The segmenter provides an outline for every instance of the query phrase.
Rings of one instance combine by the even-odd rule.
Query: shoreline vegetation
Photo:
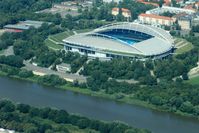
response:
[[[118,102],[126,104],[133,105],[145,108],[154,110],[155,111],[171,113],[173,115],[175,115],[190,118],[194,119],[199,120],[199,117],[197,117],[191,114],[186,113],[179,111],[177,111],[175,112],[169,109],[165,109],[154,105],[147,102],[143,101],[133,98],[130,97],[130,95],[125,95],[122,97],[116,95],[118,94],[106,94],[105,92],[101,91],[93,91],[86,88],[82,88],[73,86],[71,82],[67,82],[67,84],[55,86],[46,83],[40,82],[39,83],[39,78],[43,76],[34,75],[30,77],[24,78],[17,75],[11,75],[7,73],[0,70],[0,75],[1,77],[5,76],[6,77],[15,79],[19,80],[26,81],[49,87],[53,87],[53,88],[67,91],[71,91],[75,93],[79,93],[85,95],[91,96],[94,97],[101,98]]]
[[[100,120],[91,119],[83,116],[69,113],[67,111],[50,108],[49,107],[41,108],[36,107],[20,103],[14,103],[8,100],[0,100],[0,127],[7,129],[13,130],[17,132],[34,133],[39,132],[44,133],[101,133],[136,133],[149,133],[151,132],[145,129],[137,129],[139,128],[132,127],[122,122],[117,121],[111,122],[104,121]]]

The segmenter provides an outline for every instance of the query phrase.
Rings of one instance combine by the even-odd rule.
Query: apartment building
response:
[[[131,17],[131,13],[130,10],[129,10],[125,8],[121,8],[122,14],[124,17],[129,18]],[[117,8],[113,8],[112,11],[112,15],[117,16],[119,14],[119,10],[121,9]]]
[[[138,18],[139,22],[144,24],[148,24],[156,26],[172,26],[174,22],[172,18],[168,17],[162,16],[151,14],[145,14],[143,13],[139,15]]]

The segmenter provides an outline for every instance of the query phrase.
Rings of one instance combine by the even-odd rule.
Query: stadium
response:
[[[154,27],[147,25],[140,24],[136,23],[123,22],[119,23],[116,23],[103,26],[94,30],[90,32],[73,35],[63,40],[65,50],[68,51],[77,52],[81,54],[85,54],[89,57],[109,59],[113,58],[122,57],[126,57],[144,60],[148,58],[155,59],[159,59],[167,56],[173,52],[174,45],[173,39],[171,35],[164,30],[159,28]]]

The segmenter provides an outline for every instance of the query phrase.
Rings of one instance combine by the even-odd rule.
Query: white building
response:
[[[103,2],[107,3],[116,2],[114,3],[118,3],[123,0],[103,0]]]
[[[150,10],[146,11],[146,14],[156,14],[157,15],[167,12],[178,14],[181,13],[192,14],[196,12],[195,10],[189,9],[178,8],[176,7],[162,6],[160,9],[160,7]]]
[[[151,14],[140,14],[138,17],[139,22],[144,24],[148,24],[156,26],[172,26],[174,22],[172,18],[168,17],[162,16]]]
[[[56,65],[56,67],[57,71],[65,73],[66,72],[70,72],[71,70],[71,66],[69,64],[61,63],[63,64]]]

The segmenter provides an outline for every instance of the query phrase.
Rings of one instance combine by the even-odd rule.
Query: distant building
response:
[[[191,9],[186,9],[174,7],[164,6],[163,5],[160,9],[159,7],[157,8],[146,11],[146,14],[156,14],[157,15],[167,12],[178,14],[181,13],[192,14],[196,13],[196,11]]]
[[[182,0],[176,0],[176,4],[182,5],[184,1]]]
[[[116,2],[114,3],[118,3],[123,0],[103,0],[103,2],[107,3]]]
[[[172,18],[168,17],[162,16],[151,14],[140,14],[138,17],[139,22],[143,23],[144,24],[148,24],[156,26],[172,26],[174,22]]]
[[[192,19],[193,19],[191,15],[185,15],[187,16],[182,16],[178,18],[178,23],[180,26],[182,30],[191,30],[192,24]]]
[[[37,28],[41,27],[43,23],[52,24],[48,22],[38,21],[27,20],[25,21],[20,21],[19,23],[15,24],[9,24],[4,26],[4,30],[5,28],[7,32],[24,32],[22,31],[27,30],[31,27]]]
[[[69,1],[67,2],[63,2],[60,4],[55,4],[54,3],[53,8],[64,10],[68,10],[77,11],[78,9],[77,3],[78,4],[77,2]]]
[[[196,26],[199,25],[199,16],[198,18],[194,18],[192,21],[192,26]]]
[[[187,9],[191,10],[196,11],[196,9],[194,9],[194,5],[192,4],[188,4],[190,5],[186,5],[183,9]]]
[[[198,9],[199,11],[199,2],[196,2],[195,5],[196,9]]]
[[[177,22],[177,20],[181,17],[189,15],[185,13],[180,13],[175,15],[171,18],[175,21],[173,22]]]
[[[122,14],[124,17],[129,18],[131,17],[131,13],[130,10],[129,10],[125,8],[121,8]],[[117,16],[119,14],[119,10],[121,9],[117,8],[113,8],[112,11],[112,15]]]
[[[142,3],[146,5],[152,5],[156,7],[159,7],[159,4],[152,2],[147,2],[143,0],[139,0],[136,2]]]
[[[164,0],[164,1],[163,5],[168,6],[172,5],[171,4],[171,0]]]
[[[191,27],[194,26],[199,25],[199,13],[195,13],[190,15],[191,14],[181,13],[179,14],[178,14],[172,17],[175,22],[179,22],[178,23],[181,27],[182,30],[191,30]]]

